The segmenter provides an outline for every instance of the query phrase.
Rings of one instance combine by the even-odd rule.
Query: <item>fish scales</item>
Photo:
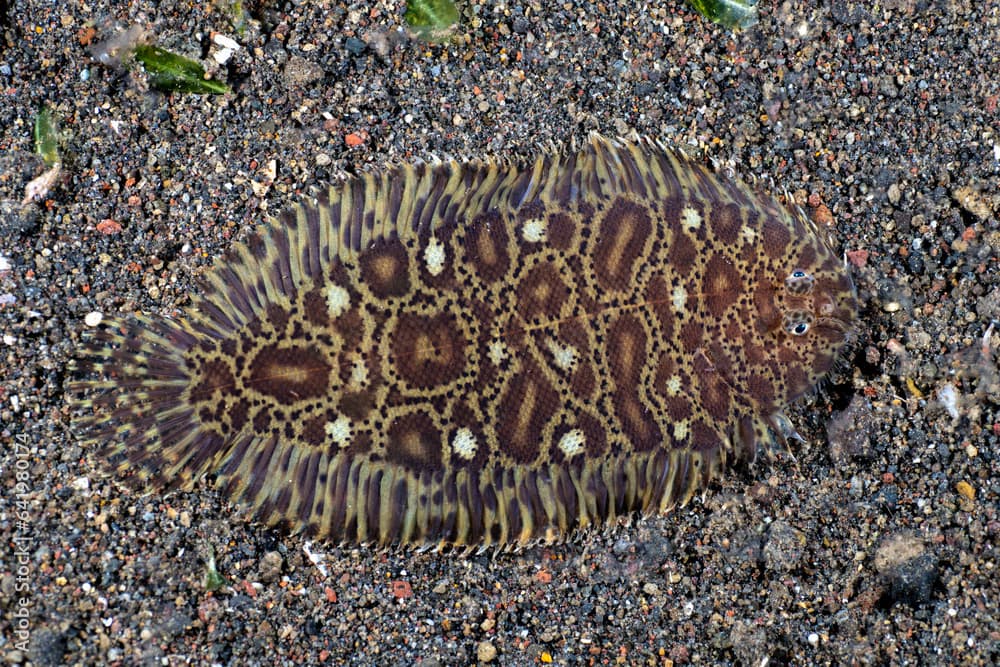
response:
[[[705,486],[728,464],[782,439],[782,410],[819,384],[844,349],[857,314],[855,291],[845,267],[809,220],[649,140],[611,140],[595,135],[576,153],[543,155],[529,164],[482,161],[405,165],[332,186],[313,203],[296,205],[216,264],[179,320],[144,315],[111,321],[79,351],[70,388],[77,432],[110,466],[142,487],[190,489],[205,474],[263,522],[337,542],[437,546],[508,547],[562,539],[576,529],[608,524],[623,515],[665,512]]]

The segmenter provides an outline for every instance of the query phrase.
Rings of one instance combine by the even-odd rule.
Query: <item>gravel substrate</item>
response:
[[[452,42],[435,44],[409,38],[401,27],[404,3],[248,2],[242,31],[228,3],[94,2],[0,2],[0,480],[0,653],[9,664],[364,664],[383,665],[548,664],[906,664],[987,665],[1000,663],[1000,510],[1000,329],[989,325],[1000,318],[1000,2],[761,3],[761,23],[739,35],[705,22],[680,2],[461,3],[463,21]],[[108,475],[70,435],[65,365],[97,313],[176,313],[189,301],[197,276],[266,216],[337,176],[431,155],[526,157],[591,132],[651,134],[794,200],[826,228],[852,267],[864,308],[856,346],[824,390],[789,414],[804,439],[790,456],[735,469],[685,509],[554,547],[483,556],[369,550],[313,543],[253,524],[205,485],[193,493],[137,495]],[[158,45],[202,60],[233,92],[218,96],[157,93],[139,68],[95,61],[113,36],[137,24]],[[28,183],[46,171],[31,134],[39,106],[48,104],[61,125],[62,172],[40,200],[22,205]],[[213,555],[223,586],[209,593],[205,582]],[[239,43],[228,55],[216,32]]]

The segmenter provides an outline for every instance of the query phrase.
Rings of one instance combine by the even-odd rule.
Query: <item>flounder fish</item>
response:
[[[543,155],[532,162],[457,161],[403,165],[333,185],[313,202],[294,206],[214,265],[180,319],[143,315],[109,321],[80,351],[71,388],[76,429],[109,465],[143,487],[190,489],[204,474],[262,521],[336,542],[387,545],[509,547],[563,539],[576,529],[609,524],[619,516],[667,511],[707,485],[724,466],[782,438],[782,410],[817,386],[843,352],[858,312],[855,291],[846,267],[807,218],[650,140],[612,140],[594,135],[578,150]]]

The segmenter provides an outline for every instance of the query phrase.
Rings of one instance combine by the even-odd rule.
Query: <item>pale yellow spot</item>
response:
[[[579,429],[573,429],[564,434],[561,438],[558,444],[559,449],[563,452],[564,456],[568,459],[584,451],[586,439],[584,433]]]
[[[332,317],[336,318],[343,314],[350,306],[350,296],[347,290],[340,286],[336,285],[331,285],[324,290],[325,295],[329,311]]]
[[[504,360],[508,358],[509,354],[503,342],[498,340],[490,343],[488,353],[490,359],[494,365],[499,366]]]
[[[533,243],[542,242],[546,241],[547,225],[545,219],[531,219],[526,221],[522,229],[522,236],[525,241]]]
[[[687,293],[683,286],[676,286],[672,293],[672,303],[675,310],[680,313],[684,313],[687,297]]]
[[[352,368],[349,384],[351,388],[356,391],[360,389],[366,385],[368,381],[368,368],[362,358],[356,358]]]
[[[695,208],[688,206],[683,209],[681,214],[682,224],[688,232],[692,232],[698,229],[702,224],[702,216]]]
[[[682,382],[680,376],[674,375],[667,380],[665,389],[669,396],[674,396],[679,395],[682,387]]]
[[[466,427],[461,427],[456,433],[451,443],[452,449],[456,455],[465,460],[472,460],[475,456],[478,448],[478,444],[475,436],[470,429]]]
[[[560,345],[556,340],[549,338],[545,343],[548,350],[552,355],[555,363],[557,367],[564,371],[572,371],[576,364],[577,352],[576,348],[570,345]]]
[[[749,226],[743,226],[741,230],[741,235],[747,243],[754,243],[757,237],[757,233],[755,229]]]
[[[424,252],[424,258],[429,274],[435,277],[439,275],[444,271],[446,260],[446,253],[444,245],[435,237],[431,237]]]
[[[683,419],[674,423],[674,428],[673,430],[674,438],[678,440],[686,440],[690,433],[689,419]]]
[[[325,431],[328,437],[340,448],[344,448],[350,446],[353,435],[350,419],[343,415],[339,415],[336,420],[327,422],[325,426]]]

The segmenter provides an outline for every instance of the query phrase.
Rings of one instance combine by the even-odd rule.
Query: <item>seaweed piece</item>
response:
[[[62,163],[58,148],[59,139],[58,124],[58,119],[47,106],[41,108],[36,115],[34,127],[35,150],[42,158],[47,169],[44,173],[30,181],[25,188],[25,194],[21,203],[24,207],[33,201],[43,199],[59,179],[61,172]]]
[[[730,29],[746,29],[756,24],[758,19],[757,10],[757,0],[687,0],[688,4],[705,17]]]
[[[203,584],[207,592],[212,592],[217,591],[225,585],[226,581],[224,577],[218,572],[216,564],[215,552],[214,547],[209,546],[209,556],[207,560],[206,565]]]
[[[205,70],[198,62],[173,53],[155,45],[140,44],[135,47],[134,56],[142,65],[149,77],[150,84],[155,88],[168,92],[180,92],[202,94],[222,94],[231,90],[224,83],[206,78]]]
[[[58,147],[58,125],[57,120],[48,107],[42,107],[35,117],[34,134],[36,151],[42,158],[46,166],[51,167],[61,162]]]
[[[408,25],[423,37],[434,40],[442,38],[459,20],[459,13],[454,3],[450,0],[408,0],[404,18]]]

